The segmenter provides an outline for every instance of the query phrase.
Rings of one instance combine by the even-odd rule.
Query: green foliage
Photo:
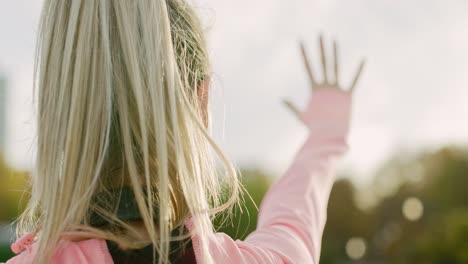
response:
[[[256,229],[258,210],[257,210],[262,198],[268,189],[270,184],[270,178],[263,173],[257,170],[245,170],[241,172],[242,178],[242,183],[247,193],[243,197],[241,206],[234,211],[235,214],[233,218],[226,217],[226,215],[222,215],[214,221],[215,228],[220,232],[224,232],[234,238],[239,239],[245,239],[250,233]],[[227,219],[227,221],[223,221],[223,219]]]
[[[14,255],[10,248],[8,244],[0,244],[0,262],[2,262],[6,261],[12,257],[14,256]]]
[[[431,223],[421,233],[417,240],[414,241],[414,246],[409,248],[407,256],[411,263],[438,263],[442,264],[447,263],[468,263],[468,208],[454,208],[446,215],[435,217]]]
[[[0,155],[0,223],[5,222],[11,222],[17,218],[26,199],[22,200],[23,195],[27,178],[27,174],[24,172],[18,172],[8,167],[1,154]],[[13,253],[11,252],[9,244],[2,244],[0,241],[0,263],[12,257]]]
[[[345,251],[347,241],[352,237],[362,237],[367,243],[366,253],[359,263],[468,263],[468,195],[466,195],[466,186],[468,186],[468,151],[456,148],[446,148],[433,153],[423,153],[412,157],[404,154],[398,155],[383,166],[376,176],[375,186],[371,186],[370,191],[379,190],[379,183],[398,183],[391,185],[395,190],[377,202],[374,207],[366,211],[357,208],[354,201],[355,191],[350,182],[343,180],[336,182],[331,195],[328,213],[328,220],[324,235],[321,264],[351,262]],[[402,205],[410,197],[416,197],[423,203],[424,209],[422,217],[414,222],[407,220],[402,213]],[[422,173],[422,177],[418,181],[414,179],[416,173]]]
[[[9,168],[0,153],[0,199],[1,203],[0,210],[0,222],[5,221],[12,221],[17,217],[21,210],[22,205],[24,205],[25,199],[21,200],[23,195],[27,178],[27,173],[23,172],[19,172]]]

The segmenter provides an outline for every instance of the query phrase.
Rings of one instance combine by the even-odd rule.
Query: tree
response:
[[[7,165],[0,153],[0,221],[13,221],[19,214],[22,210],[23,206],[27,200],[28,197],[23,195],[28,177],[29,177],[28,173],[14,170]]]

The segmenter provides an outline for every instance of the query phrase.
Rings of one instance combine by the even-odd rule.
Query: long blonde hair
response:
[[[38,252],[37,263],[46,263],[51,257],[64,232],[73,231],[73,226],[90,226],[90,214],[97,214],[108,219],[109,224],[100,235],[130,249],[139,245],[131,226],[117,218],[113,205],[95,201],[96,194],[109,192],[127,186],[133,190],[141,214],[155,251],[159,256],[159,263],[167,263],[172,230],[183,225],[188,215],[197,220],[193,222],[208,262],[212,262],[207,246],[209,236],[213,233],[212,218],[218,213],[232,208],[238,201],[240,186],[235,168],[216,145],[204,123],[203,111],[197,89],[209,75],[210,68],[202,28],[194,10],[183,0],[45,0],[41,17],[37,46],[35,72],[35,90],[38,112],[37,158],[31,184],[32,191],[29,203],[19,222],[18,233],[39,230],[37,234]],[[222,170],[217,169],[214,153],[220,158]]]

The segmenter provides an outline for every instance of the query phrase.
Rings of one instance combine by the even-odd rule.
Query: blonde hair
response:
[[[197,90],[209,74],[208,56],[200,23],[192,8],[183,0],[45,0],[41,17],[37,46],[35,72],[35,92],[38,104],[37,161],[31,184],[32,192],[28,206],[20,218],[18,233],[37,230],[38,255],[36,259],[37,263],[47,263],[63,233],[74,231],[73,226],[89,226],[92,212],[108,219],[110,225],[97,233],[99,237],[113,240],[123,247],[132,248],[141,246],[131,226],[117,218],[114,205],[95,201],[96,195],[129,186],[134,193],[141,214],[155,251],[159,254],[159,263],[168,263],[169,241],[176,239],[170,235],[172,229],[183,226],[186,218],[192,215],[194,226],[208,263],[212,262],[208,248],[208,238],[213,232],[212,219],[218,213],[231,209],[239,200],[240,187],[236,170],[212,139],[204,123],[203,111]],[[222,171],[217,171],[214,153],[221,159]]]

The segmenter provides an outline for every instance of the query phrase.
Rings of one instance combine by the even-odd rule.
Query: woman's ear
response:
[[[207,76],[197,88],[197,93],[200,104],[200,108],[203,119],[205,125],[208,129],[208,108],[209,94],[210,78],[208,77]]]

